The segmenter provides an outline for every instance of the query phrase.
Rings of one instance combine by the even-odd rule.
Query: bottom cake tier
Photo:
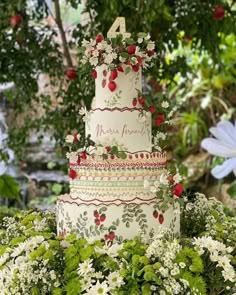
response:
[[[62,236],[74,231],[78,236],[93,240],[104,240],[108,242],[120,242],[126,239],[130,239],[142,232],[146,238],[151,237],[160,226],[171,228],[175,233],[180,231],[180,220],[179,209],[177,204],[172,205],[166,212],[158,210],[158,205],[156,199],[142,200],[137,200],[130,202],[108,203],[110,202],[104,203],[97,201],[89,203],[86,203],[79,198],[72,197],[68,194],[58,196],[57,207],[57,222],[58,234]]]

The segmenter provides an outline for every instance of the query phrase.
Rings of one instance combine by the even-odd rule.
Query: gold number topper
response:
[[[113,24],[112,25],[107,33],[107,37],[109,38],[113,38],[120,34],[122,34],[124,39],[127,38],[128,38],[132,35],[130,33],[126,32],[126,28],[125,19],[124,17],[117,17]],[[119,31],[117,31],[118,29],[119,27]]]

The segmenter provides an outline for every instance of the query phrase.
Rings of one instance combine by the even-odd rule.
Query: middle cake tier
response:
[[[141,109],[133,108],[97,108],[88,112],[86,120],[86,135],[91,135],[91,138],[96,144],[107,145],[111,142],[115,144],[125,151],[133,152],[146,151],[151,152],[152,147],[151,126],[151,112],[146,112]]]

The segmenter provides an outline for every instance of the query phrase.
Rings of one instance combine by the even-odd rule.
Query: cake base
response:
[[[131,239],[137,235],[141,231],[146,238],[151,237],[158,227],[163,226],[171,229],[177,234],[180,230],[180,217],[177,203],[172,205],[166,212],[158,210],[158,206],[156,198],[144,203],[142,200],[136,200],[132,202],[108,203],[105,204],[97,201],[91,202],[86,204],[78,198],[72,198],[69,194],[58,196],[57,207],[57,222],[58,234],[62,236],[74,231],[79,237],[95,240],[100,240],[121,242],[126,239]]]

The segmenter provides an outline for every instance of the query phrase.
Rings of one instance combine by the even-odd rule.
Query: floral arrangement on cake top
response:
[[[145,33],[138,33],[136,38],[127,38],[123,39],[123,35],[120,34],[113,38],[104,39],[103,34],[98,34],[94,39],[90,39],[90,41],[84,40],[82,42],[82,52],[83,58],[79,61],[83,64],[88,63],[91,67],[91,73],[92,77],[97,78],[97,72],[96,67],[103,65],[105,66],[103,73],[104,79],[102,82],[104,87],[107,85],[110,91],[114,91],[116,88],[115,80],[119,74],[119,72],[123,72],[127,74],[131,71],[138,72],[140,68],[146,69],[152,66],[153,62],[156,57],[156,53],[154,51],[155,47],[155,43],[150,40],[150,35]],[[107,84],[105,77],[108,77],[109,82]]]

